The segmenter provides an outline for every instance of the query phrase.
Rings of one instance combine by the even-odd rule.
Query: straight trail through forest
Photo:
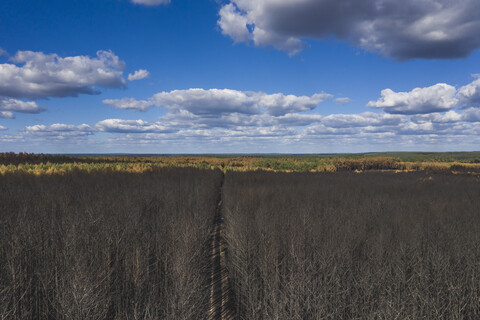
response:
[[[233,295],[231,284],[226,266],[227,252],[227,247],[224,235],[224,218],[222,214],[222,195],[223,185],[225,178],[225,174],[223,174],[219,190],[213,228],[210,241],[210,273],[208,291],[209,289],[209,304],[207,314],[207,319],[214,320],[236,319]]]

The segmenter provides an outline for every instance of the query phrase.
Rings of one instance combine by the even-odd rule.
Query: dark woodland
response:
[[[372,172],[301,173],[249,172],[226,172],[188,168],[157,168],[150,172],[138,173],[107,171],[74,171],[60,175],[6,174],[0,176],[0,319],[206,319],[209,302],[209,242],[213,225],[221,221],[227,274],[235,317],[245,319],[480,319],[480,183],[477,177],[464,174],[414,172],[406,173]]]
[[[0,177],[0,261],[0,319],[193,319],[205,312],[206,300],[204,289],[207,279],[206,273],[207,245],[221,176],[221,172],[192,169],[164,169],[145,174],[117,173],[96,173],[76,172],[62,176],[6,175]]]
[[[227,239],[230,256],[228,260],[237,300],[238,314],[244,319],[480,319],[480,182],[469,176],[442,174],[428,176],[421,172],[400,174],[384,173],[335,173],[331,174],[251,172],[227,174],[224,189],[224,207]]]

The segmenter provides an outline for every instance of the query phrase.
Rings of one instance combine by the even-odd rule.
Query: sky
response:
[[[391,151],[480,151],[480,1],[474,0],[121,0],[2,0],[0,14],[0,152],[73,153],[153,153],[157,154],[232,153],[337,153]]]

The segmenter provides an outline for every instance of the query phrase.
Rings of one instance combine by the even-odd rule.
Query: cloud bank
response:
[[[122,133],[133,133],[156,132],[173,132],[168,127],[157,122],[148,122],[141,120],[131,120],[111,119],[107,119],[97,123],[96,126],[100,131]]]
[[[212,115],[232,113],[245,114],[258,114],[265,111],[269,114],[278,116],[287,114],[312,110],[318,105],[326,99],[332,98],[332,95],[324,93],[318,93],[311,96],[305,96],[285,95],[281,93],[272,94],[268,94],[260,92],[251,92],[226,89],[204,89],[195,88],[184,90],[175,90],[168,92],[161,92],[156,94],[148,100],[136,100],[132,98],[114,99],[108,99],[103,101],[103,103],[120,109],[128,109],[140,111],[145,111],[153,106],[164,107],[171,111],[187,111],[196,115]]]
[[[176,90],[158,93],[144,100],[137,100],[133,98],[107,99],[103,103],[116,108],[137,111],[146,111],[153,107],[161,107],[166,113],[154,120],[109,118],[90,124],[60,124],[27,126],[19,135],[0,135],[1,142],[28,141],[38,143],[78,143],[93,143],[108,136],[107,145],[134,148],[157,146],[166,152],[178,152],[179,148],[193,152],[340,152],[396,149],[428,148],[436,145],[444,146],[477,148],[480,143],[480,108],[477,104],[479,80],[477,76],[471,83],[457,88],[449,84],[441,83],[405,92],[396,92],[390,89],[382,90],[380,99],[367,103],[375,112],[323,114],[318,106],[326,99],[335,99],[331,94],[319,93],[308,96],[300,96],[277,93],[272,94],[228,89],[198,89]],[[36,105],[8,97],[10,105],[18,106],[16,110],[35,111]],[[4,107],[0,117],[8,118],[14,115]]]
[[[202,114],[196,115],[185,111],[168,113],[153,121],[120,119],[106,119],[90,125],[85,124],[77,125],[61,124],[29,126],[24,130],[22,139],[48,142],[52,140],[66,142],[70,139],[74,142],[83,139],[95,140],[100,133],[109,135],[108,144],[128,147],[151,146],[201,148],[209,148],[213,151],[240,150],[251,152],[261,150],[269,151],[280,146],[289,146],[289,148],[306,148],[312,152],[320,152],[324,149],[350,151],[359,146],[400,148],[421,145],[478,145],[480,141],[480,108],[469,108],[461,111],[448,111],[444,113],[434,113],[419,115],[410,115],[366,112],[354,114],[333,114],[324,116],[320,114],[301,114],[295,113],[278,116],[271,115],[265,112],[260,114],[246,114],[232,113],[215,116]],[[3,136],[2,141],[13,140],[13,136]]]

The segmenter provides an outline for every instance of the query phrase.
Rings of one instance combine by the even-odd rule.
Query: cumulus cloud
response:
[[[136,100],[132,98],[114,99],[103,100],[105,104],[121,109],[127,109],[144,111],[152,106],[165,107],[172,112],[182,110],[187,111],[195,115],[220,115],[233,113],[244,114],[258,114],[264,111],[272,115],[280,116],[289,113],[294,113],[311,110],[326,99],[333,98],[330,94],[322,93],[318,93],[311,96],[305,96],[285,95],[281,93],[272,94],[268,94],[260,92],[251,92],[226,89],[201,89],[195,88],[184,90],[176,90],[168,92],[161,92],[156,94],[148,100]]]
[[[80,94],[93,94],[98,93],[98,87],[109,88],[124,87],[126,83],[123,77],[124,63],[112,51],[98,51],[95,58],[84,56],[61,57],[56,54],[45,54],[41,52],[19,51],[10,60],[16,64],[0,64],[0,96],[16,98],[25,98],[32,99],[54,97],[76,96]]]
[[[292,0],[231,0],[220,9],[218,24],[224,34],[229,36],[236,42],[247,42],[259,46],[271,46],[294,54],[303,49],[305,38],[322,39],[332,36],[349,42],[364,49],[399,59],[424,58],[458,58],[467,56],[480,46],[480,14],[480,2],[473,0],[456,1],[452,0],[405,0],[401,2],[394,0]]]
[[[8,56],[8,55],[7,51],[6,51],[1,48],[0,49],[0,56]]]
[[[134,81],[141,80],[146,78],[150,75],[149,71],[148,71],[144,69],[139,69],[132,74],[132,73],[128,74],[128,80],[130,81]]]
[[[200,89],[190,89],[186,90],[176,90],[169,92],[163,92],[155,94],[152,98],[156,106],[164,106],[171,110],[186,110],[194,114],[218,114],[235,112],[249,114],[259,113],[259,109],[251,95],[245,92],[227,89],[212,89],[208,90]]]
[[[168,4],[172,1],[168,0],[131,0],[131,2],[135,4],[139,4],[149,6],[156,6],[161,5]]]
[[[145,111],[149,109],[154,105],[152,101],[142,100],[137,100],[133,98],[131,98],[125,97],[127,98],[117,99],[106,99],[102,101],[104,104],[120,109],[127,109],[137,111]]]
[[[334,114],[324,117],[321,123],[326,126],[333,128],[361,127],[374,126],[392,126],[400,124],[404,119],[404,117],[400,115],[394,115],[382,113],[365,112],[360,114]]]
[[[14,119],[15,117],[13,113],[9,111],[0,111],[0,118],[7,119]]]
[[[141,120],[131,120],[111,119],[107,119],[97,123],[96,126],[100,131],[108,132],[125,133],[135,133],[158,132],[172,132],[172,130],[158,122],[148,122]]]
[[[458,91],[458,96],[462,105],[467,107],[471,106],[480,107],[480,75],[477,74],[473,76],[477,79],[471,83],[465,86],[461,87]]]
[[[324,117],[319,114],[305,114],[289,113],[284,115],[275,117],[270,117],[272,122],[282,126],[286,126],[299,127],[307,126],[311,124],[320,122]]]
[[[4,98],[0,97],[0,111],[14,112],[27,113],[38,113],[44,111],[45,109],[41,107],[36,103],[31,101],[25,101],[14,99],[8,98]]]
[[[95,127],[101,131],[119,133],[173,133],[189,131],[190,132],[216,134],[220,129],[226,132],[245,135],[247,131],[264,132],[272,132],[272,127],[277,131],[284,129],[290,133],[296,132],[294,128],[299,128],[306,127],[313,124],[320,124],[331,129],[344,128],[375,127],[395,126],[400,124],[404,120],[405,116],[399,115],[392,115],[383,113],[379,114],[368,112],[360,114],[335,114],[327,116],[323,116],[319,114],[302,114],[292,113],[280,116],[276,116],[268,114],[243,114],[235,113],[222,115],[217,118],[206,115],[195,115],[187,111],[182,111],[167,114],[152,122],[136,120],[107,119],[97,123]]]
[[[421,123],[429,122],[436,123],[452,123],[464,120],[464,116],[463,115],[456,112],[457,111],[450,110],[450,111],[443,113],[435,113],[420,115],[413,116],[412,119],[414,122]]]
[[[227,113],[216,116],[209,114],[194,114],[185,110],[173,110],[153,121],[117,119],[105,119],[93,125],[78,125],[56,124],[48,126],[42,125],[30,126],[25,129],[22,136],[0,136],[0,141],[55,141],[64,142],[81,140],[88,143],[94,140],[85,138],[100,132],[108,134],[110,143],[126,146],[160,144],[167,149],[173,145],[177,148],[181,146],[190,150],[203,150],[207,146],[214,152],[225,151],[225,147],[234,147],[238,150],[273,152],[268,146],[289,145],[294,148],[301,147],[310,152],[318,146],[332,145],[337,152],[339,146],[357,147],[362,144],[371,147],[377,144],[385,146],[415,146],[419,144],[426,146],[449,143],[453,146],[466,145],[478,145],[480,141],[480,108],[471,108],[458,111],[451,111],[416,115],[409,115],[367,112],[355,114],[333,114],[329,115],[289,113],[281,116],[272,115],[264,111],[258,114]],[[254,145],[255,149],[247,149]]]
[[[318,104],[322,103],[325,99],[329,99],[333,97],[332,95],[324,93],[315,94],[309,97],[305,96],[285,95],[280,93],[274,94],[267,94],[259,93],[252,96],[258,100],[257,105],[267,110],[269,114],[277,116],[283,115],[289,113],[295,113],[312,110],[316,108]]]
[[[77,125],[73,125],[57,123],[50,125],[41,125],[27,126],[25,129],[25,134],[31,136],[39,137],[43,137],[47,139],[53,139],[62,140],[72,138],[80,138],[95,134],[93,133],[96,131],[90,126],[86,124]]]
[[[468,122],[480,122],[480,109],[478,108],[470,108],[463,111],[461,119]]]
[[[242,42],[248,42],[253,38],[247,26],[249,23],[247,17],[244,15],[238,14],[236,7],[232,4],[227,4],[221,8],[219,13],[220,17],[218,24],[220,27],[223,34],[229,36],[233,39],[235,43]]]
[[[351,103],[351,99],[347,97],[338,97],[340,98],[336,98],[335,101],[338,104],[344,105],[349,103],[350,101]]]
[[[381,99],[368,103],[370,107],[380,109],[375,112],[323,115],[314,110],[323,100],[332,98],[330,94],[322,93],[305,96],[288,95],[281,93],[272,94],[226,89],[192,89],[161,92],[145,100],[137,100],[132,98],[106,99],[103,103],[117,108],[144,111],[154,106],[166,108],[167,113],[153,120],[106,119],[92,125],[75,125],[61,124],[28,126],[19,137],[6,135],[0,137],[0,141],[58,141],[62,143],[77,139],[86,142],[93,142],[89,137],[99,132],[110,137],[109,142],[123,145],[155,143],[166,147],[170,143],[181,145],[190,150],[208,145],[212,147],[211,152],[226,151],[218,146],[254,147],[270,152],[274,151],[265,146],[289,145],[294,146],[342,145],[357,146],[363,143],[369,146],[376,144],[392,146],[424,144],[450,143],[454,146],[463,145],[474,145],[480,143],[480,108],[474,106],[466,107],[461,101],[474,101],[475,90],[468,89],[476,83],[476,78],[472,84],[457,89],[447,84],[438,84],[425,88],[417,88],[409,92],[395,92],[389,89],[383,90]],[[13,116],[12,111],[3,111],[4,117]],[[19,100],[18,104],[27,102]]]
[[[376,101],[371,101],[366,105],[369,107],[379,108],[384,110],[385,112],[395,114],[423,114],[436,112],[447,111],[456,107],[458,103],[458,99],[456,97],[456,88],[447,84],[442,83],[424,88],[416,88],[409,92],[395,92],[390,89],[381,90],[381,98]]]
[[[480,122],[480,108],[469,108],[460,113],[455,111],[451,111],[444,113],[434,113],[426,115],[421,115],[412,117],[412,121],[419,123],[431,122],[434,123],[448,123],[471,122]]]

